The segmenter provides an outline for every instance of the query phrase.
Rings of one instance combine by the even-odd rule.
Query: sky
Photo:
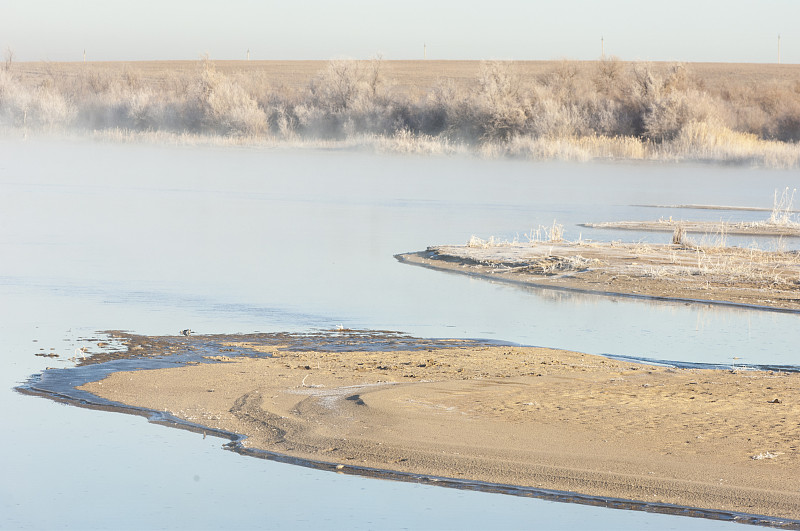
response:
[[[778,62],[778,34],[782,63],[800,63],[800,0],[637,0],[491,0],[338,0],[334,1],[312,0],[0,0],[0,45],[4,54],[12,49],[15,61],[81,61],[85,49],[87,61],[114,61],[197,59],[207,53],[214,60],[245,59],[249,49],[251,59],[296,59],[368,58],[380,53],[386,59],[440,59],[461,60],[506,59],[514,60],[597,59],[601,54],[601,39],[605,54],[625,60],[700,62]]]

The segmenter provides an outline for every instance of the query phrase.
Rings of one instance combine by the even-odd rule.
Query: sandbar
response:
[[[482,243],[475,245],[444,245],[432,246],[423,251],[395,255],[400,262],[443,271],[525,286],[589,293],[688,302],[701,302],[796,312],[800,311],[800,251],[767,251],[734,247],[696,247],[679,244],[662,244],[603,242],[534,241],[527,243]]]
[[[683,369],[633,363],[569,351],[517,346],[447,346],[418,350],[348,352],[286,351],[277,346],[233,339],[203,362],[165,369],[119,372],[79,387],[98,396],[132,406],[168,412],[182,420],[247,436],[242,445],[303,459],[329,463],[340,468],[363,467],[643,501],[800,520],[800,374],[776,371]],[[203,337],[180,338],[188,348]]]

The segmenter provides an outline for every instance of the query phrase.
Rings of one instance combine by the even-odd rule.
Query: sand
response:
[[[355,466],[579,493],[800,520],[800,373],[679,369],[636,364],[572,352],[539,348],[480,346],[387,352],[290,352],[256,342],[230,341],[206,362],[175,368],[116,373],[81,388],[99,396],[133,406],[163,411],[204,426],[247,435],[244,446],[346,468]],[[256,353],[273,357],[228,356],[232,351]],[[202,338],[181,339],[188,348]]]
[[[506,243],[458,246],[450,245],[432,246],[425,251],[396,255],[398,261],[433,269],[526,286],[583,292],[679,301],[697,301],[785,311],[800,311],[800,255],[797,251],[773,252],[732,247],[698,247],[686,245],[604,242],[559,242]]]

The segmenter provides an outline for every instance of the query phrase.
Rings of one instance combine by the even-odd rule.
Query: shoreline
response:
[[[611,61],[385,61],[376,56],[373,60],[293,61],[165,61],[62,63],[8,63],[3,75],[9,96],[0,107],[2,122],[22,136],[32,132],[76,132],[117,141],[156,141],[161,137],[172,143],[231,145],[258,144],[362,146],[378,152],[427,155],[468,154],[479,157],[535,160],[701,162],[793,169],[800,165],[797,131],[784,116],[761,102],[762,96],[750,89],[756,79],[789,102],[797,99],[793,86],[800,74],[796,65],[739,65],[654,63]],[[647,108],[662,104],[661,89],[641,94],[638,86],[644,74],[657,86],[676,93],[667,108],[685,108],[678,120],[661,117],[648,126]],[[759,109],[759,127],[725,110]],[[720,108],[713,119],[699,110],[711,102]],[[610,66],[615,75],[598,86],[597,75]],[[599,104],[605,111],[603,121],[591,120]],[[740,88],[731,101],[731,81],[735,77]],[[568,119],[563,112],[576,109]],[[488,85],[481,80],[496,79]]]
[[[264,451],[306,461],[331,464],[338,471],[382,470],[403,475],[448,478],[454,482],[521,487],[520,496],[555,491],[591,497],[632,500],[646,511],[658,507],[699,508],[708,512],[755,514],[800,520],[800,457],[796,444],[798,428],[785,420],[798,417],[798,373],[680,369],[643,365],[566,351],[504,346],[469,347],[397,352],[299,352],[278,350],[275,345],[229,341],[229,347],[270,357],[208,356],[207,362],[176,368],[117,373],[77,388],[128,406],[164,411],[187,422],[248,436],[237,450],[248,454]],[[771,415],[781,411],[780,434],[770,440]],[[710,419],[705,414],[709,407],[716,412]]]

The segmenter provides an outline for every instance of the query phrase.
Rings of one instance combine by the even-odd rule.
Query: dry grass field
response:
[[[622,62],[613,58],[599,61],[386,61],[378,58],[366,61],[177,61],[60,63],[5,63],[0,71],[0,125],[32,131],[69,129],[122,137],[164,134],[243,142],[349,142],[402,152],[437,152],[470,151],[486,155],[585,160],[595,158],[670,160],[709,160],[794,168],[800,161],[800,65],[704,63],[679,64]]]
[[[197,73],[201,61],[137,61],[133,62],[38,62],[14,63],[10,68],[27,86],[35,86],[54,76],[72,78],[94,74],[121,77],[131,74],[147,85],[157,86],[172,76],[190,76]],[[689,63],[684,65],[698,84],[713,94],[719,94],[733,89],[745,90],[767,85],[774,89],[800,90],[800,65],[788,64],[711,63]],[[451,81],[464,88],[476,88],[481,65],[481,61],[382,61],[385,84],[395,88],[401,93],[411,95],[425,94],[443,81]],[[215,69],[228,76],[247,76],[262,80],[275,87],[283,87],[297,92],[308,86],[312,79],[327,68],[329,61],[238,61],[214,61]],[[516,61],[512,63],[522,78],[543,79],[566,67],[574,68],[580,77],[591,78],[599,67],[597,61]],[[647,63],[656,72],[663,76],[675,63]],[[623,69],[631,68],[639,63],[619,61]]]

